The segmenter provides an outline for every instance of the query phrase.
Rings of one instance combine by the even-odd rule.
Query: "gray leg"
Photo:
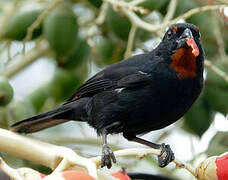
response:
[[[108,147],[107,140],[107,130],[105,129],[104,128],[101,132],[103,143],[102,152],[101,163],[101,167],[108,166],[106,167],[110,169],[112,165],[112,162],[110,161],[113,161],[113,163],[116,163],[116,159],[114,155],[114,154],[109,146]]]
[[[124,137],[130,141],[134,141],[139,143],[142,144],[146,145],[155,149],[161,149],[161,153],[158,157],[158,163],[160,167],[164,167],[168,165],[169,163],[175,159],[175,158],[174,154],[169,145],[165,145],[164,143],[160,144],[153,143],[137,137],[134,135],[130,135],[124,134]],[[165,155],[165,157],[161,157],[163,156],[164,153]]]

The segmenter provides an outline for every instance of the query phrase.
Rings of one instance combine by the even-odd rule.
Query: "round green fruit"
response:
[[[0,106],[4,106],[6,105],[12,100],[13,96],[13,89],[12,87],[6,78],[2,77],[0,77]]]
[[[106,65],[110,64],[112,60],[113,54],[114,56],[114,51],[115,47],[113,43],[108,39],[104,37],[103,37],[100,36],[95,39],[95,52],[96,56],[94,60],[95,60],[96,64],[100,65],[98,66]]]
[[[38,112],[40,111],[46,101],[50,95],[51,91],[50,93],[51,87],[50,87],[51,85],[50,84],[46,84],[36,89],[31,93],[27,96],[27,100],[28,98],[31,102],[33,106],[35,111]]]
[[[56,101],[65,101],[70,98],[70,96],[74,93],[81,83],[81,80],[72,72],[70,72],[66,70],[58,68],[54,75],[54,77],[52,81],[52,94]]]
[[[58,58],[58,62],[59,66],[65,69],[74,69],[80,65],[87,60],[91,52],[90,47],[85,39],[79,39],[79,41],[76,48],[71,56],[65,58],[59,59]]]
[[[53,11],[50,14],[44,21],[43,28],[44,37],[46,38],[49,43],[51,47],[55,52],[57,56],[67,56],[71,54],[75,50],[77,42],[77,36],[78,30],[77,19],[73,11],[71,6],[67,3],[64,3],[60,5]]]
[[[4,37],[9,39],[16,40],[20,41],[24,39],[27,33],[28,28],[31,26],[40,14],[41,13],[41,9],[36,9],[32,10],[20,10],[14,14],[9,19],[6,25],[6,29],[4,35]],[[41,26],[39,27],[33,31],[32,38],[33,39],[37,37],[42,34]]]

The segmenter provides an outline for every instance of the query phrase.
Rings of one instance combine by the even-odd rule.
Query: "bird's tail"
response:
[[[57,108],[52,110],[24,120],[14,123],[16,124],[11,125],[10,130],[14,132],[23,133],[27,134],[30,133],[36,132],[59,124],[72,120],[76,120],[81,121],[80,117],[84,115],[85,115],[85,104],[87,101],[86,97],[84,100],[84,98],[80,100],[79,100],[69,103],[63,105]]]

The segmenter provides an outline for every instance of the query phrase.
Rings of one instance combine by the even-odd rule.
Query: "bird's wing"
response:
[[[144,72],[143,72],[142,68],[143,70],[142,64],[146,64],[149,63],[144,61],[148,58],[142,57],[147,55],[143,54],[141,55],[135,56],[129,59],[112,65],[102,71],[98,73],[83,84],[71,97],[67,102],[68,103],[76,100],[82,97],[88,97],[106,90],[114,89],[122,87],[132,87],[141,84],[145,83],[148,78],[148,74]]]
[[[149,81],[149,77],[150,75],[146,73],[142,73],[142,71],[135,71],[135,73],[128,75],[127,75],[122,78],[118,80],[111,79],[105,78],[101,79],[99,78],[95,78],[95,77],[89,80],[78,89],[75,94],[71,95],[73,96],[66,102],[71,102],[80,98],[83,97],[87,96],[87,97],[107,90],[121,88],[132,88],[144,85],[148,83]]]
[[[137,71],[137,73],[132,74],[125,77],[121,79],[117,82],[117,88],[133,88],[146,85],[149,82],[151,74],[145,73],[141,71]]]

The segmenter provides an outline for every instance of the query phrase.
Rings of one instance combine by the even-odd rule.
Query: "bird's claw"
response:
[[[103,144],[102,152],[101,163],[101,167],[107,166],[108,169],[110,169],[112,165],[112,162],[110,161],[113,161],[113,163],[116,163],[116,159],[113,152],[109,146],[105,144],[104,146]]]
[[[161,152],[159,156],[158,157],[158,163],[160,167],[164,167],[166,166],[175,159],[175,158],[174,154],[169,145],[165,145],[163,142],[161,145]],[[165,157],[163,157],[164,153],[166,153]]]

